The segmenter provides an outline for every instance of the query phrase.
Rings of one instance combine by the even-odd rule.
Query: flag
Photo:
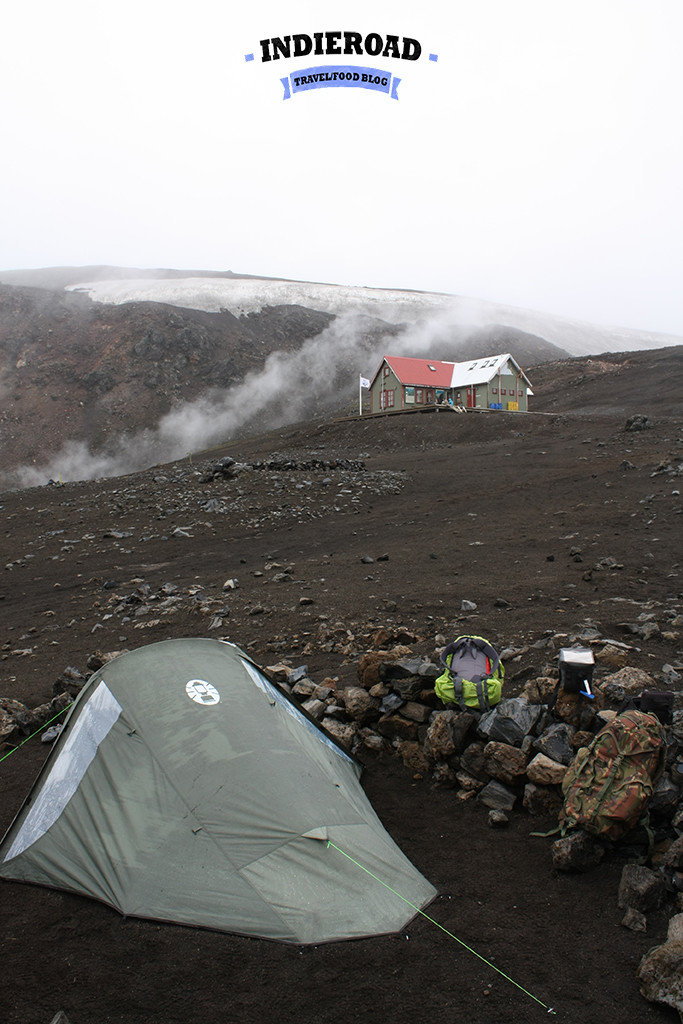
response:
[[[370,381],[362,376],[360,376],[360,384],[361,388],[369,389],[370,387]]]

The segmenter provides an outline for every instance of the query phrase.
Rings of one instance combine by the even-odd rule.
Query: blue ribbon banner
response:
[[[320,88],[362,88],[385,93],[398,101],[397,89],[401,79],[375,68],[333,65],[314,67],[295,72],[281,79],[284,89],[283,99],[287,100],[294,94]]]

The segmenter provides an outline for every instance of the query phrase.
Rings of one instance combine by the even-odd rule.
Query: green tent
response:
[[[162,920],[296,943],[314,943],[396,932],[435,897],[435,890],[404,856],[382,826],[359,783],[360,766],[233,644],[207,638],[163,641],[120,656],[97,671],[81,691],[35,785],[0,845],[0,876],[92,896],[130,916]]]

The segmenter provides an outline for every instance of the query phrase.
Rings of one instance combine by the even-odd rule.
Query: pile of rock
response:
[[[579,748],[586,746],[623,703],[655,688],[655,681],[641,669],[625,666],[608,673],[594,686],[594,700],[564,691],[557,672],[528,680],[521,695],[504,700],[487,713],[444,707],[434,693],[433,682],[441,670],[436,659],[415,658],[409,648],[397,646],[391,650],[363,655],[358,666],[359,685],[336,689],[334,679],[317,685],[308,678],[306,665],[293,670],[284,665],[271,666],[270,672],[329,733],[351,750],[393,751],[418,778],[430,779],[434,785],[451,786],[459,800],[475,799],[488,808],[491,827],[505,826],[514,807],[521,806],[531,815],[557,815],[562,805],[562,781]],[[678,784],[683,780],[683,693],[676,693],[672,724],[667,730],[666,769],[659,779],[648,807],[662,840],[650,868],[638,863],[625,863],[619,890],[619,907],[624,910],[623,925],[635,931],[647,930],[647,913],[673,900],[675,915],[671,918],[666,942],[647,952],[636,972],[643,997],[678,1009],[683,1021],[683,862],[683,794]],[[552,843],[553,866],[559,870],[589,870],[603,858],[607,846],[580,829]],[[604,643],[604,664],[623,662],[624,645]]]
[[[61,720],[62,713],[70,706],[72,699],[65,691],[56,696],[49,702],[31,709],[16,699],[4,697],[0,697],[0,745],[7,744],[11,747],[19,744],[29,736],[40,730],[51,721]],[[50,738],[56,738],[56,732]]]
[[[368,651],[357,660],[357,685],[341,685],[336,677],[317,683],[309,677],[307,666],[283,662],[267,667],[265,672],[335,739],[353,753],[366,751],[400,757],[415,777],[452,790],[459,801],[476,800],[488,810],[491,827],[505,826],[513,809],[522,809],[532,816],[557,816],[562,804],[562,781],[579,748],[588,745],[597,731],[616,714],[623,703],[667,683],[670,691],[680,678],[679,666],[664,666],[658,680],[628,664],[628,645],[600,638],[596,640],[597,677],[593,680],[593,699],[563,690],[557,667],[549,664],[544,674],[527,680],[520,694],[507,698],[487,712],[441,704],[433,687],[441,670],[438,647],[431,656],[416,653],[406,642]],[[667,729],[666,769],[658,780],[648,809],[661,841],[650,867],[628,862],[624,868],[618,897],[624,926],[639,932],[647,929],[647,914],[672,899],[678,912],[672,919],[667,941],[644,956],[637,973],[644,997],[671,1005],[683,1013],[683,846],[683,692],[675,691],[672,723]],[[0,698],[0,740],[14,744],[56,716],[80,690],[90,674],[123,651],[91,654],[85,673],[69,666],[55,684],[53,701],[32,711],[9,698]],[[557,870],[587,871],[604,857],[606,845],[579,830],[551,843],[552,863]],[[518,662],[521,651],[510,649],[502,653],[503,663]],[[394,632],[390,638],[410,641],[411,634]]]
[[[273,665],[268,668],[269,675],[289,692],[322,727],[353,753],[365,748],[376,752],[389,751],[400,757],[416,777],[430,779],[434,785],[453,787],[459,800],[475,799],[496,813],[490,820],[499,824],[514,807],[522,807],[532,815],[556,814],[562,803],[561,782],[578,749],[588,744],[596,732],[615,714],[623,701],[657,688],[654,679],[641,669],[625,666],[596,680],[594,700],[562,690],[556,670],[527,681],[520,695],[506,699],[487,712],[444,706],[434,693],[434,681],[441,672],[437,651],[433,658],[416,657],[408,646],[397,645],[391,649],[363,654],[358,665],[358,685],[339,689],[332,678],[317,684],[308,677],[306,666]],[[651,805],[653,815],[676,821],[683,832],[683,809],[676,764],[683,764],[683,698],[675,711],[669,735],[668,768],[659,780]],[[578,851],[560,851],[556,867],[578,869],[585,866]],[[605,664],[614,664],[616,650],[614,643],[605,642],[599,655]]]
[[[524,808],[531,816],[556,815],[562,804],[562,780],[574,756],[617,711],[623,702],[658,686],[646,671],[623,664],[628,658],[628,646],[602,638],[595,652],[600,677],[595,680],[593,701],[561,689],[557,667],[547,666],[546,673],[528,680],[519,695],[505,699],[487,713],[442,704],[434,692],[434,681],[441,672],[438,647],[431,656],[419,655],[404,642],[362,653],[357,663],[357,685],[341,685],[336,677],[317,683],[309,677],[307,665],[295,667],[285,662],[267,667],[266,673],[299,703],[335,739],[354,754],[363,749],[398,756],[416,777],[453,789],[458,800],[476,800],[493,812],[491,824],[501,824],[513,809]],[[54,699],[48,705],[31,710],[8,698],[0,699],[0,741],[16,742],[53,716],[80,690],[91,673],[122,651],[90,654],[85,671],[69,666],[53,686]],[[673,724],[668,730],[667,769],[658,781],[650,808],[653,816],[669,822],[683,834],[683,692],[674,694]],[[582,869],[595,860],[596,852],[558,845],[554,855],[558,869]],[[519,652],[512,648],[502,652],[503,663],[519,660]],[[681,678],[671,665],[663,667],[670,671],[662,676],[669,683]],[[411,635],[393,632],[393,639],[409,640]],[[125,610],[134,604],[124,600]]]
[[[683,912],[683,893],[678,892],[675,903],[677,912],[669,920],[667,935],[665,941],[649,950],[641,960],[636,973],[642,995],[650,1001],[665,1004],[678,1011],[683,1020]],[[636,931],[646,932],[646,914],[659,908],[666,902],[668,895],[665,876],[683,877],[683,837],[679,837],[669,847],[663,857],[660,872],[636,863],[629,863],[624,867],[619,887],[618,906],[626,912],[622,924]]]

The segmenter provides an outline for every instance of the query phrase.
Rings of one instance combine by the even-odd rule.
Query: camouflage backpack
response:
[[[435,681],[435,692],[444,704],[458,704],[463,711],[467,708],[485,711],[497,704],[501,698],[504,667],[496,651],[484,637],[462,635],[445,647],[441,653],[440,659],[445,671]]]
[[[570,828],[579,827],[600,838],[618,840],[640,823],[648,825],[647,806],[657,780],[663,770],[666,754],[666,740],[663,727],[656,716],[636,710],[627,710],[617,716],[599,731],[588,746],[580,749],[568,769],[562,784],[564,803],[560,815],[562,833]]]

